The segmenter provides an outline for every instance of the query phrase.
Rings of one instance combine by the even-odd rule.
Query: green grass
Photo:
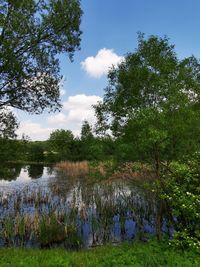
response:
[[[177,266],[184,267],[200,267],[200,256],[190,251],[179,251],[169,247],[166,243],[158,243],[155,241],[151,241],[147,243],[136,242],[132,245],[125,244],[118,246],[105,246],[85,251],[73,252],[68,252],[62,249],[41,250],[33,249],[0,249],[0,267],[19,267],[72,267],[120,267],[125,266],[144,267],[142,266],[151,267],[158,267],[162,266],[173,267]]]

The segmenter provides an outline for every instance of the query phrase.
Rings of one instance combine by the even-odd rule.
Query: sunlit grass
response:
[[[151,241],[148,243],[137,242],[133,244],[125,244],[118,246],[105,246],[85,251],[73,252],[68,252],[62,249],[41,250],[15,249],[4,249],[0,250],[0,266],[3,267],[13,266],[17,267],[19,266],[24,267],[28,266],[33,267],[39,266],[44,267],[70,267],[74,266],[79,267],[79,266],[90,267],[121,267],[125,266],[140,267],[144,266],[153,267],[159,267],[163,266],[172,267],[176,266],[185,267],[198,267],[200,260],[199,256],[191,251],[182,251],[174,250],[168,246],[167,242],[163,242],[159,243],[155,241]]]

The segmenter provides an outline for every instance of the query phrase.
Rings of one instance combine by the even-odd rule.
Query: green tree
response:
[[[79,28],[82,13],[79,0],[12,0],[2,0],[0,3],[0,114],[6,114],[1,110],[9,106],[31,113],[40,113],[47,108],[51,111],[55,111],[60,107],[59,90],[59,85],[62,78],[59,71],[59,65],[58,54],[63,53],[67,53],[72,61],[75,49],[79,49],[81,32]],[[0,115],[1,124],[5,123],[6,116],[2,119]],[[8,118],[5,125],[8,124]]]
[[[91,126],[88,121],[85,120],[82,125],[81,132],[81,140],[84,141],[89,141],[93,139],[92,127]]]
[[[200,126],[199,124],[200,74],[200,66],[199,61],[193,56],[179,61],[174,50],[174,46],[170,44],[167,37],[161,38],[154,36],[145,39],[143,34],[139,34],[137,50],[133,53],[129,53],[123,62],[116,67],[112,68],[108,75],[109,83],[105,90],[103,102],[98,104],[95,108],[98,121],[97,127],[97,131],[104,132],[109,129],[115,137],[118,137],[119,143],[125,144],[132,148],[133,158],[153,161],[158,177],[161,162],[166,161],[172,158],[176,158],[187,153],[191,153],[196,150],[199,143]],[[123,152],[127,152],[127,147],[124,146]],[[130,148],[128,152],[130,155]]]
[[[70,160],[72,156],[73,150],[74,137],[72,132],[69,130],[59,129],[61,130],[56,130],[51,133],[48,141],[49,145],[50,153],[53,153],[55,156],[55,160]]]
[[[194,249],[198,251],[200,248],[200,188],[199,184],[200,164],[200,153],[196,152],[181,162],[172,162],[169,166],[168,172],[165,172],[166,179],[165,180],[165,189],[163,193],[163,196],[172,208],[173,218],[177,218],[176,219],[173,226],[175,231],[173,240],[171,243],[176,246],[183,248],[189,247]]]
[[[14,139],[2,138],[0,138],[0,160],[1,162],[10,161],[15,161],[18,157],[20,152],[20,148],[18,140]]]
[[[89,123],[89,122],[85,120],[82,125],[81,132],[81,151],[82,159],[91,160],[99,159],[99,160],[103,158],[103,151],[102,144],[100,140],[100,139],[95,138],[92,132],[92,127]]]
[[[38,162],[43,162],[44,160],[44,147],[43,142],[37,141],[33,142],[29,142],[28,145],[28,159],[29,161]]]
[[[18,123],[13,113],[7,109],[3,108],[5,109],[0,110],[0,138],[15,138],[16,136],[15,132],[18,127]]]

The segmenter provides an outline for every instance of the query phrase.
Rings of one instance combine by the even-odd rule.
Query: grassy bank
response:
[[[129,266],[140,267],[144,266],[153,267],[168,266],[173,267],[177,266],[184,267],[200,267],[200,256],[190,251],[185,251],[175,250],[167,245],[167,242],[162,242],[158,244],[157,241],[151,241],[147,243],[136,242],[131,245],[125,244],[118,246],[105,246],[85,251],[75,252],[70,252],[60,249],[45,250],[11,249],[0,249],[0,266],[3,267],[13,266],[18,267],[18,266],[25,267],[27,266],[32,267],[77,267],[81,266],[86,267],[99,267],[97,266],[106,267],[116,267]]]

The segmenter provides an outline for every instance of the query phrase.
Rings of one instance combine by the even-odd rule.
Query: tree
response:
[[[170,45],[168,37],[161,38],[154,36],[145,39],[143,34],[139,34],[138,41],[138,49],[133,53],[129,53],[121,64],[111,69],[108,75],[109,83],[105,90],[103,102],[98,104],[95,108],[98,121],[97,130],[102,131],[111,130],[113,135],[117,137],[122,144],[128,144],[132,149],[134,158],[154,161],[154,165],[158,176],[161,162],[169,159],[176,158],[187,153],[192,153],[199,145],[199,138],[200,130],[199,119],[200,111],[199,107],[200,91],[200,66],[199,61],[193,56],[179,61],[174,50],[174,45]]]
[[[40,113],[47,108],[52,112],[60,108],[59,91],[59,84],[62,78],[59,72],[59,61],[57,55],[61,53],[67,53],[72,61],[75,49],[79,49],[81,32],[79,28],[82,13],[79,0],[3,0],[0,4],[0,111],[2,115],[2,108],[13,107],[31,113]],[[1,118],[1,124],[3,123]]]
[[[28,147],[28,160],[34,162],[44,162],[44,147],[43,142],[37,141],[33,142],[29,142]]]
[[[84,141],[89,141],[93,139],[92,127],[91,126],[88,121],[85,120],[82,125],[81,132],[81,140]]]
[[[18,123],[13,113],[7,109],[3,108],[5,109],[0,110],[0,138],[6,139],[10,137],[13,138],[17,137],[16,136],[15,132],[18,127]]]
[[[56,156],[56,160],[67,160],[71,159],[73,146],[74,137],[72,132],[69,130],[59,129],[61,130],[56,130],[51,133],[48,141],[49,143],[50,152],[55,154]]]

